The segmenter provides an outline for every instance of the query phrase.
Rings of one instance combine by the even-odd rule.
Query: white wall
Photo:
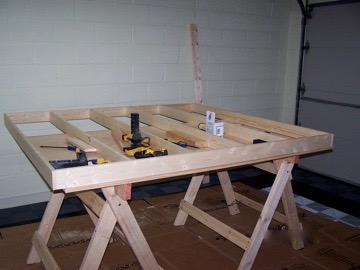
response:
[[[296,0],[292,0],[289,21],[289,29],[287,51],[286,65],[285,86],[284,97],[282,122],[294,124],[296,109],[296,99],[298,79],[298,69],[300,57],[301,30],[301,24],[302,16],[300,8]]]
[[[204,97],[207,104],[277,120],[282,119],[285,84],[290,9],[291,0],[134,0],[96,1],[74,0],[0,0],[0,114],[9,112],[136,104],[142,103],[190,102],[194,100],[193,72],[188,31],[188,25],[192,22],[198,24]],[[47,200],[49,193],[48,189],[7,131],[1,118],[0,127],[0,208]],[[30,127],[27,134],[38,134],[38,129]],[[45,132],[49,128],[45,125],[38,128]]]

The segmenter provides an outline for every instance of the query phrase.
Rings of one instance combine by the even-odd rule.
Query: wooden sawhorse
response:
[[[222,189],[226,199],[230,214],[234,215],[240,212],[236,203],[236,199],[240,201],[244,200],[245,204],[261,212],[260,216],[251,237],[251,239],[235,230],[201,210],[193,205],[204,175],[199,175],[192,178],[191,182],[184,198],[181,202],[179,207],[180,209],[176,218],[174,225],[179,226],[184,225],[188,216],[189,215],[232,242],[246,251],[245,252],[237,269],[242,270],[251,269],[270,222],[273,217],[282,222],[287,222],[289,229],[292,234],[292,245],[295,250],[303,248],[304,244],[301,235],[302,227],[299,221],[296,208],[292,189],[290,181],[292,169],[297,158],[289,158],[287,159],[274,161],[277,174],[273,185],[264,206],[256,202],[246,199],[241,195],[233,191],[229,176],[227,171],[217,172]],[[275,212],[281,196],[284,207],[285,215]]]
[[[295,250],[303,248],[304,244],[300,237],[302,228],[298,218],[290,181],[292,168],[296,159],[290,158],[274,161],[277,174],[269,195],[264,206],[244,198],[239,194],[233,191],[231,182],[227,171],[218,171],[218,177],[231,215],[236,215],[239,211],[236,200],[243,201],[252,208],[262,212],[250,239],[199,209],[193,205],[204,175],[197,175],[193,176],[184,198],[179,205],[180,209],[174,223],[175,226],[185,225],[188,214],[246,251],[237,269],[251,269],[267,229],[273,216],[282,223],[286,221],[293,236],[292,245]],[[98,269],[112,234],[114,230],[123,240],[129,244],[143,269],[162,269],[158,264],[126,200],[122,199],[115,191],[115,187],[101,188],[106,200],[105,201],[92,191],[76,193],[85,206],[96,227],[81,265],[80,269]],[[28,265],[42,261],[47,269],[60,269],[46,246],[53,228],[65,195],[65,192],[57,192],[52,194],[39,228],[35,233],[33,239],[33,245],[27,260]],[[285,212],[285,216],[275,211],[281,196]],[[115,227],[118,222],[120,229]]]

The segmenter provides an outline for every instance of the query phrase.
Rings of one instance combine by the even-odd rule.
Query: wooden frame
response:
[[[28,263],[43,261],[45,265],[57,266],[55,261],[44,248],[48,240],[65,194],[71,192],[76,192],[85,205],[96,227],[81,267],[83,269],[95,269],[99,266],[113,230],[129,243],[143,269],[160,269],[139,227],[127,202],[129,198],[124,192],[129,184],[192,174],[193,176],[186,194],[180,205],[179,212],[174,225],[184,225],[189,214],[190,215],[246,250],[238,269],[250,269],[254,261],[271,218],[287,223],[294,236],[300,236],[301,226],[298,219],[290,182],[293,164],[297,163],[300,155],[330,150],[333,144],[333,135],[328,133],[245,115],[199,104],[173,104],[121,107],[4,114],[4,121],[8,130],[51,188],[53,193],[39,228],[34,237],[34,244],[28,258]],[[202,180],[211,171],[217,171],[230,214],[234,215],[239,212],[236,201],[240,201],[261,212],[260,217],[251,238],[246,237],[205,213],[193,205]],[[252,165],[276,174],[275,182],[264,206],[234,192],[226,169]],[[141,122],[148,125],[139,129],[143,137],[149,137],[153,148],[167,148],[169,156],[135,160],[124,155],[114,134],[119,137],[121,133],[130,133],[130,124],[118,120],[117,117],[129,117],[132,112],[139,113]],[[111,163],[54,170],[48,160],[59,159],[72,154],[68,151],[60,152],[56,150],[41,148],[42,144],[66,145],[70,141],[92,150],[91,156],[107,158]],[[63,134],[36,136],[25,136],[18,125],[25,123],[38,123],[49,122],[63,132]],[[224,137],[218,137],[207,133],[200,129],[203,125],[207,111],[214,111],[218,119],[224,122]],[[197,138],[203,147],[197,148],[183,148],[167,140],[166,134],[178,134],[187,138],[194,144]],[[85,119],[92,120],[107,130],[85,132],[69,121]],[[299,237],[292,239],[293,249],[303,248],[303,242]],[[90,191],[100,187],[107,201],[103,201]],[[285,215],[274,211],[281,197],[284,205]],[[254,139],[262,139],[265,143],[253,144]]]

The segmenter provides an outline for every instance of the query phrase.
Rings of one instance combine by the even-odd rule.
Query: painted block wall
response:
[[[277,120],[282,120],[289,28],[291,0],[115,0],[103,1],[71,0],[0,0],[0,113],[41,110],[64,109],[121,105],[187,102],[194,101],[193,71],[189,38],[189,23],[198,23],[200,56],[205,104]],[[49,190],[39,175],[6,130],[1,116],[0,125],[0,208],[8,207],[48,200]],[[48,124],[30,125],[22,127],[29,134],[43,134],[55,132]]]

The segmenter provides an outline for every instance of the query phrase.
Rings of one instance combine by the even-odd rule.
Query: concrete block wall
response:
[[[189,23],[197,23],[199,30],[200,56],[205,104],[277,120],[282,120],[289,30],[291,0],[110,0],[106,1],[86,0],[0,0],[0,114],[10,112],[140,104],[194,102],[193,70],[189,37]],[[48,199],[49,191],[34,168],[24,155],[5,128],[1,116],[0,125],[0,208],[42,201]],[[50,125],[42,124],[22,127],[28,134],[40,134],[58,132]]]

